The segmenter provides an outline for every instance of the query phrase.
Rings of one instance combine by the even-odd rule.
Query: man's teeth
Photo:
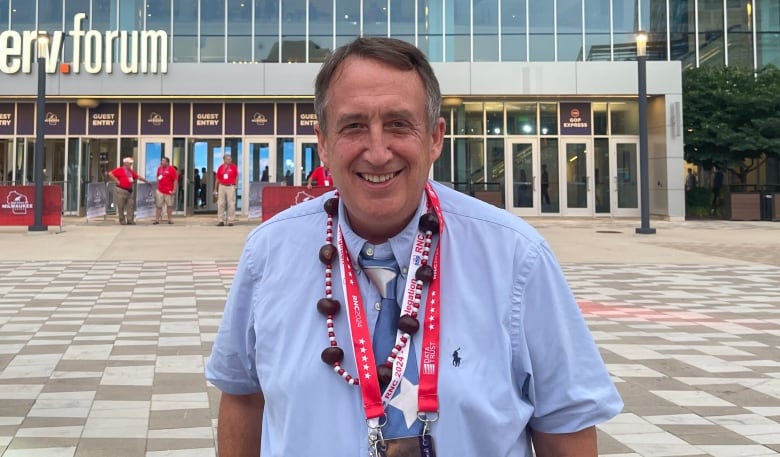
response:
[[[365,174],[361,175],[364,179],[373,183],[382,183],[388,181],[394,177],[394,173],[389,173],[385,174],[377,175]]]

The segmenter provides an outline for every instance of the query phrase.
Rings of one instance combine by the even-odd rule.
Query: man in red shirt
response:
[[[310,175],[307,181],[307,187],[311,189],[313,180],[317,186],[323,186],[328,187],[333,186],[333,180],[330,172],[327,167],[323,166],[318,166]]]
[[[170,160],[166,157],[162,157],[161,164],[158,168],[156,174],[157,178],[156,205],[156,215],[154,223],[156,225],[160,223],[163,205],[166,207],[167,219],[168,224],[173,224],[172,216],[174,201],[174,197],[178,181],[178,174],[174,166],[170,166]]]
[[[133,160],[130,156],[123,159],[123,166],[114,169],[108,173],[108,177],[115,182],[114,199],[117,209],[118,220],[121,225],[135,225],[135,217],[134,213],[135,207],[135,201],[133,193],[133,184],[137,180],[147,183],[150,183],[138,174],[132,169]]]
[[[236,188],[238,177],[238,169],[236,165],[232,163],[232,159],[231,154],[226,152],[223,156],[223,164],[218,167],[216,174],[215,188],[214,193],[217,197],[218,222],[217,226],[233,226],[235,214],[236,196]]]

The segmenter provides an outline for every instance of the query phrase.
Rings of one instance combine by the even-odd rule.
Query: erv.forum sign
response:
[[[60,73],[80,73],[83,66],[83,71],[90,74],[107,73],[114,73],[114,51],[117,50],[119,71],[125,74],[167,73],[168,53],[168,35],[164,30],[150,31],[121,31],[113,30],[102,33],[94,30],[83,30],[83,22],[86,18],[86,13],[76,13],[74,17],[72,30],[66,32],[73,40],[73,62],[60,64]],[[31,65],[36,55],[38,31],[19,31],[8,30],[0,33],[0,72],[7,74],[31,73]],[[46,73],[55,73],[61,56],[62,44],[65,32],[55,31],[50,34],[50,43],[44,54]]]

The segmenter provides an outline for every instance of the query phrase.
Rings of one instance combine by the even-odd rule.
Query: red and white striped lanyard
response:
[[[376,428],[380,418],[385,414],[384,405],[388,402],[404,371],[408,357],[403,352],[394,360],[393,377],[383,396],[381,392],[374,358],[370,332],[358,283],[350,259],[340,226],[338,232],[338,246],[342,281],[355,359],[366,417],[370,428]],[[444,222],[438,198],[429,182],[426,186],[427,208],[433,208],[438,218],[440,237],[433,256],[432,268],[434,273],[429,285],[424,320],[420,323],[423,328],[422,355],[420,366],[418,397],[418,413],[438,414],[438,375],[440,332],[440,254],[441,234],[444,230]],[[421,266],[422,245],[425,235],[418,232],[410,259],[406,285],[404,292],[405,299],[401,307],[401,314],[408,314],[412,310],[416,289],[415,271]],[[403,347],[406,352],[410,345]]]

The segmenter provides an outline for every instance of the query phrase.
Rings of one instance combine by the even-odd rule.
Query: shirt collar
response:
[[[403,267],[408,265],[415,239],[418,229],[419,219],[425,209],[425,195],[421,199],[415,214],[402,231],[388,240],[377,248],[380,252],[388,249],[392,250],[393,255],[398,265]],[[345,243],[349,253],[352,264],[357,266],[357,259],[363,246],[367,241],[355,233],[350,226],[345,207],[340,198],[339,205],[339,219]]]

